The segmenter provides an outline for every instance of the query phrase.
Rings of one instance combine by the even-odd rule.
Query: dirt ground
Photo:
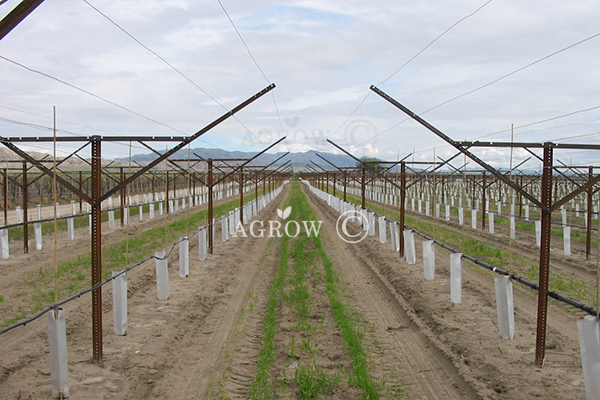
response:
[[[440,248],[436,249],[436,276],[434,282],[423,279],[422,264],[408,265],[386,244],[381,244],[376,235],[354,245],[343,242],[336,236],[335,225],[338,214],[304,188],[319,220],[323,221],[321,235],[325,250],[333,262],[345,288],[345,300],[364,320],[364,345],[368,352],[374,378],[386,383],[385,398],[437,399],[509,399],[552,398],[585,399],[585,392],[580,360],[576,320],[584,315],[550,299],[546,363],[544,367],[533,366],[537,304],[535,292],[515,285],[515,340],[503,340],[498,335],[493,275],[465,262],[463,266],[463,303],[453,305],[450,301],[448,254]],[[171,399],[248,398],[249,386],[258,369],[256,361],[263,344],[263,323],[269,289],[279,262],[278,239],[238,237],[223,243],[217,231],[215,253],[202,262],[197,257],[197,240],[190,243],[190,276],[179,278],[177,252],[169,259],[170,299],[157,301],[154,265],[150,262],[132,271],[128,277],[129,324],[126,337],[114,335],[112,328],[112,293],[108,285],[104,291],[104,361],[100,364],[91,362],[91,296],[87,295],[66,305],[71,399]],[[41,319],[0,336],[0,387],[5,399],[50,399],[50,383],[46,320]],[[314,356],[325,369],[347,368],[349,361],[325,301],[311,282],[311,293],[315,300],[314,320],[321,326],[312,339],[317,342]],[[48,245],[43,251],[26,255],[14,254],[0,266],[0,292],[8,299],[16,289],[10,285],[29,268],[44,264],[51,253]],[[282,309],[278,321],[277,348],[285,348],[290,332],[291,311]],[[76,242],[58,244],[69,250],[60,252],[61,258],[89,251],[88,237],[81,234]],[[287,194],[287,187],[257,218],[264,220],[274,219]],[[278,379],[292,372],[293,360],[280,356],[271,373]],[[330,398],[353,399],[359,396],[355,389],[342,386]],[[126,232],[105,230],[108,240],[121,240]],[[138,227],[144,230],[161,222],[157,220]]]

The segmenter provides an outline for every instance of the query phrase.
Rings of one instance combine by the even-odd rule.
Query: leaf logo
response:
[[[287,208],[282,211],[283,210],[278,209],[276,210],[279,217],[284,220],[288,218],[291,213],[293,207],[289,206]]]

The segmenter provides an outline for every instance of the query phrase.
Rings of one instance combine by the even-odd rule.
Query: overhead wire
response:
[[[154,123],[175,131],[182,134],[187,135],[187,133],[172,126],[142,114],[108,99],[54,76],[50,74],[27,66],[21,63],[4,56],[0,55],[0,59],[4,60],[28,71],[45,77],[60,83],[111,105]],[[227,111],[229,111],[226,107],[217,101],[182,73],[157,54],[148,48],[123,29],[118,27],[124,32],[141,45],[161,59],[184,77],[187,79],[220,105]],[[202,139],[197,139],[213,147],[218,148],[220,147]],[[103,15],[112,22],[115,23],[85,0],[83,1]],[[242,124],[252,135],[252,132],[242,123]],[[234,116],[236,120],[238,119]]]
[[[224,6],[221,0],[217,0],[220,6],[237,34],[239,38],[253,62],[268,84],[272,83],[271,82],[257,61],[233,20]],[[281,134],[283,135],[284,130],[278,105],[273,90],[271,93],[277,115],[281,130]]]
[[[423,115],[429,112],[453,101],[471,94],[490,86],[500,81],[526,69],[550,58],[574,47],[600,36],[600,32],[599,32],[560,49],[525,65],[504,75],[474,89],[468,91],[445,101],[418,114],[419,115]],[[591,111],[600,108],[600,105],[586,109],[579,110],[566,114],[529,124],[523,126],[528,126],[576,114],[582,112]],[[403,123],[411,119],[412,118],[406,118],[391,127],[358,144],[359,146],[368,142],[388,132]],[[424,149],[423,152],[426,152],[432,149]],[[501,132],[506,132],[505,130]]]
[[[36,129],[52,131],[52,128],[46,126],[12,119],[4,117],[0,117],[0,121],[30,127]],[[56,120],[59,122],[76,126],[87,129],[117,136],[117,133],[80,124],[63,120]],[[2,108],[27,114],[47,119],[51,117],[43,115],[0,105],[0,108]],[[128,144],[123,142],[109,141],[113,144],[118,146],[127,147],[131,146],[137,149],[146,151],[148,148],[138,145]],[[75,136],[76,137],[86,137],[85,135],[63,129],[57,129],[57,131]],[[217,149],[222,149],[215,145],[200,138],[197,140]],[[124,156],[128,156],[128,153],[122,153],[116,152],[116,154],[120,154]],[[43,147],[37,146],[40,149],[46,149]],[[32,145],[30,147],[36,147]]]
[[[430,47],[441,38],[458,25],[462,22],[476,14],[486,6],[494,0],[489,0],[473,12],[463,17],[457,21],[432,40],[407,61],[400,66],[399,68],[386,78],[377,85],[378,86],[386,82],[401,71],[403,68],[413,61]],[[329,139],[332,139],[339,131],[358,110],[366,101],[373,92],[369,90],[366,95],[353,111],[348,116],[344,121],[334,132]],[[392,130],[395,126],[389,129]]]
[[[256,66],[260,72],[267,82],[267,83],[271,83],[262,69],[256,60],[246,42],[225,8],[221,0],[217,0],[223,11],[227,17],[229,21],[233,27],[239,38],[246,49],[249,55]]]
[[[208,97],[214,102],[227,111],[231,111],[211,95],[194,81],[159,54],[155,51],[151,49],[126,30],[115,21],[96,7],[91,4],[88,0],[83,0],[86,4],[111,23],[143,48],[155,56],[182,77]],[[252,135],[256,140],[260,141],[246,125],[233,114],[234,119],[243,126],[246,131]],[[252,55],[251,55],[257,66],[258,66]],[[249,50],[247,51],[251,54]],[[267,77],[263,74],[263,76]]]
[[[535,125],[556,120],[567,117],[577,114],[581,113],[595,110],[600,109],[600,105],[588,108],[582,109],[552,117],[517,126],[514,127],[514,129],[518,129]],[[489,137],[494,136],[498,134],[510,132],[510,129],[507,129],[499,131],[494,132],[475,138],[476,139],[480,139]],[[553,129],[568,126],[576,125],[582,123],[574,123],[576,124],[564,125],[562,126],[545,128],[540,130]],[[593,120],[588,122],[594,122],[599,120]],[[522,132],[521,134],[530,133],[528,132]]]
[[[471,94],[490,86],[500,81],[526,69],[550,58],[583,43],[600,36],[600,32],[595,34],[570,45],[560,49],[554,52],[536,60],[506,74],[474,89],[468,91],[443,102],[421,113],[422,115],[460,98],[464,97]]]
[[[16,120],[4,117],[0,117],[0,122],[4,122],[19,125],[24,126],[35,129],[47,131],[53,131],[52,127]],[[56,132],[68,134],[76,137],[80,137],[85,138],[85,135],[84,135],[63,129],[56,128]],[[47,148],[40,145],[27,144],[29,147],[47,150]],[[120,146],[124,146],[129,147],[129,145],[124,143],[120,142],[111,141],[111,143]],[[132,147],[134,147],[138,149],[147,150],[146,148],[138,145]],[[58,151],[66,154],[70,154],[69,151],[59,149]],[[126,155],[126,153],[115,153],[120,154]],[[104,131],[102,132],[109,133],[113,132]],[[65,122],[63,121],[57,120],[57,122]]]
[[[4,56],[0,55],[0,59],[4,60],[28,71],[45,77],[60,83],[97,99],[130,113],[154,123],[175,131],[179,133],[186,134],[186,133],[174,127],[137,112],[89,91],[44,72],[32,68]]]
[[[489,0],[471,13],[463,17],[453,24],[434,39],[418,52],[411,58],[403,64],[394,72],[389,76],[379,83],[378,86],[384,83],[390,79],[398,73],[407,65],[415,59],[426,50],[447,33],[462,22],[476,14],[494,0]]]
[[[81,88],[75,85],[53,76],[49,74],[29,67],[16,61],[0,55],[0,59],[2,59],[29,71],[43,76],[58,82],[93,97],[116,107],[125,111],[133,114],[149,121],[165,127],[187,136],[187,133],[165,123],[161,122],[125,107],[103,97]],[[197,139],[218,149],[219,147],[212,144],[202,139]],[[72,133],[77,136],[85,136],[83,135]]]

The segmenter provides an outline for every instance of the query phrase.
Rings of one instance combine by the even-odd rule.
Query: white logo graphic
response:
[[[283,237],[284,234],[290,237],[296,238],[302,231],[304,227],[304,233],[309,237],[313,235],[318,237],[321,227],[323,221],[301,221],[301,223],[295,220],[285,221],[290,215],[293,207],[289,206],[283,210],[277,209],[277,215],[284,221],[275,220],[266,221],[266,227],[264,221],[260,220],[251,221],[249,228],[249,232],[252,237]],[[238,221],[233,237],[237,237],[238,233],[242,237],[248,237],[242,221]]]
[[[283,210],[278,209],[276,210],[277,214],[280,218],[284,220],[288,218],[291,213],[293,207],[289,206],[287,208],[282,211]]]
[[[336,223],[336,230],[339,237],[343,240],[348,243],[357,243],[361,241],[368,235],[369,225],[368,218],[361,212],[353,210],[349,210],[340,215]],[[347,225],[349,221],[363,223],[363,231],[356,234],[352,234],[348,232],[348,227]]]

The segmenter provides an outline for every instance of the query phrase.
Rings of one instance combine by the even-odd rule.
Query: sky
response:
[[[260,151],[284,135],[287,139],[271,151],[315,151],[340,153],[326,138],[357,156],[369,156],[391,161],[403,157],[424,162],[455,155],[456,150],[369,89],[373,84],[455,140],[510,141],[513,126],[514,142],[600,144],[600,5],[599,1],[443,0],[418,1],[306,0],[273,1],[207,0],[134,1],[128,0],[47,0],[0,42],[0,136],[52,136],[54,106],[59,136],[189,136],[272,83],[276,88],[192,143],[191,147],[221,148],[227,150]],[[599,151],[557,150],[554,158],[568,165],[600,165]],[[472,152],[495,167],[506,168],[512,163],[509,149],[479,147]],[[104,145],[102,157],[113,158],[148,152],[141,144],[124,142]],[[0,5],[0,19],[10,12],[20,1],[8,0]],[[51,152],[51,144],[36,143],[21,146],[27,150]],[[513,166],[532,155],[519,148],[512,153]],[[533,157],[522,168],[539,169],[540,162]],[[58,154],[69,154],[73,148],[61,143]],[[157,149],[169,148],[174,143],[151,143]],[[460,156],[454,165],[465,162]]]

